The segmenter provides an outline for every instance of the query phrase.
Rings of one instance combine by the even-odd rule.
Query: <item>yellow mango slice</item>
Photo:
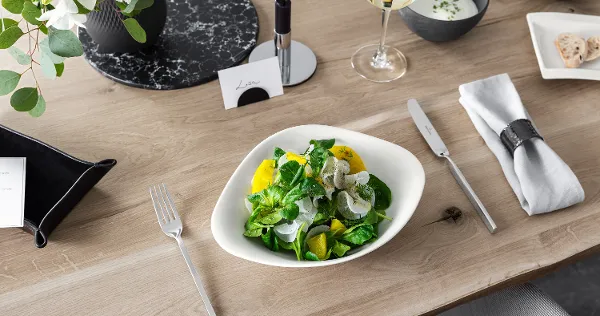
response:
[[[275,168],[275,160],[263,160],[263,161],[256,170],[252,180],[252,192],[253,194],[261,191],[269,186],[273,181],[273,176]]]
[[[367,171],[366,167],[360,156],[351,148],[347,146],[333,146],[330,150],[338,160],[345,160],[349,163],[350,167],[350,174],[354,174],[363,171]]]
[[[296,161],[301,165],[302,165],[306,164],[307,160],[304,157],[297,154],[291,152],[287,152],[286,155],[286,157],[288,161]]]
[[[338,235],[343,234],[346,230],[347,229],[345,225],[340,221],[337,219],[333,219],[331,223],[330,231],[337,233],[335,234]]]
[[[326,257],[327,253],[327,242],[325,233],[321,233],[321,234],[315,236],[311,238],[307,241],[308,246],[310,251],[316,255],[320,260],[322,260]]]

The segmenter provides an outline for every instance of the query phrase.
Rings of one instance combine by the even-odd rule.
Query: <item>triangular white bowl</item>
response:
[[[414,155],[402,147],[380,139],[360,133],[340,128],[320,125],[304,125],[287,129],[277,133],[264,140],[247,155],[226,185],[213,211],[211,222],[211,230],[216,241],[224,250],[235,256],[251,261],[268,265],[286,267],[310,267],[331,265],[349,261],[367,254],[382,246],[391,239],[402,229],[412,216],[420,200],[425,185],[425,175],[422,165]],[[275,147],[280,147],[288,151],[303,152],[311,139],[327,139],[336,138],[336,145],[344,144],[351,147],[361,156],[369,172],[377,176],[388,185],[392,192],[392,203],[386,214],[394,219],[390,221],[382,221],[379,227],[379,238],[374,242],[353,250],[349,255],[342,258],[323,261],[297,261],[294,252],[272,252],[264,246],[259,238],[248,238],[243,235],[245,223],[250,214],[245,208],[244,199],[250,192],[252,178],[256,168],[263,160],[271,158]]]

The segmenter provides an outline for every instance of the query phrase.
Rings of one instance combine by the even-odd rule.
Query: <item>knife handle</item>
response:
[[[446,155],[442,155],[449,161],[451,171],[456,180],[466,195],[487,227],[491,234],[496,231],[497,227],[494,221],[487,211],[485,207],[472,188],[463,174],[458,167],[450,157]]]

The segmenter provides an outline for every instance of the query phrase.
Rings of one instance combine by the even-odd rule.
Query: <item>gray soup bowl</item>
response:
[[[415,33],[426,40],[434,42],[443,42],[455,40],[472,30],[478,24],[485,14],[489,5],[489,0],[474,0],[479,12],[475,16],[465,19],[449,21],[439,20],[424,16],[412,10],[409,6],[399,10],[399,14],[407,26]]]

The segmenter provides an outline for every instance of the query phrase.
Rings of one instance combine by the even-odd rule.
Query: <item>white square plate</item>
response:
[[[413,214],[420,200],[425,185],[425,175],[422,165],[412,153],[397,145],[365,134],[334,127],[319,125],[305,125],[286,129],[271,136],[255,147],[246,157],[234,173],[225,187],[213,211],[211,222],[211,230],[216,241],[224,250],[238,257],[262,264],[286,267],[308,267],[323,266],[346,262],[367,254],[391,240],[406,224]],[[244,199],[250,192],[252,178],[256,168],[265,159],[270,159],[275,147],[297,152],[303,152],[311,139],[327,139],[335,137],[337,145],[348,145],[359,153],[369,172],[375,175],[388,185],[392,193],[392,203],[386,211],[388,216],[393,218],[392,222],[384,221],[379,224],[379,238],[374,242],[363,246],[354,250],[342,258],[323,261],[298,261],[293,253],[275,252],[269,250],[256,238],[251,239],[243,236],[245,223],[250,215],[244,204]]]
[[[573,79],[600,80],[600,59],[582,64],[580,68],[576,68],[572,69],[565,66],[554,43],[559,34],[564,33],[572,33],[580,36],[586,39],[593,36],[600,36],[600,17],[598,16],[562,13],[556,13],[545,12],[541,13],[531,13],[527,15],[527,19],[535,51],[543,79]]]

